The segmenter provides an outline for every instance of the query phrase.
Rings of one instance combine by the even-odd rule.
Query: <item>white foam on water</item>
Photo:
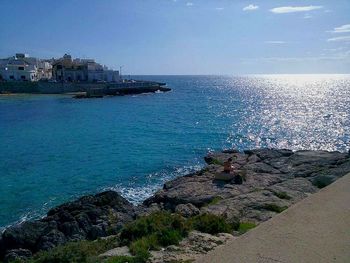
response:
[[[203,167],[198,164],[196,165],[177,167],[170,171],[163,171],[150,174],[147,177],[147,181],[144,185],[140,185],[140,183],[130,183],[126,186],[120,183],[112,187],[108,187],[103,190],[113,190],[119,192],[122,196],[135,205],[142,203],[143,201],[151,196],[158,190],[162,188],[162,187],[165,182],[175,178],[181,176],[198,171]]]

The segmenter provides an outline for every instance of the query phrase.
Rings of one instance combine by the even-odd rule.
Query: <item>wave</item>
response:
[[[126,186],[121,183],[114,185],[116,186],[107,187],[102,190],[113,190],[119,192],[122,196],[135,205],[138,205],[151,196],[158,190],[162,188],[162,187],[165,182],[180,176],[183,176],[187,174],[195,172],[200,170],[203,166],[199,164],[193,165],[173,168],[173,169],[169,171],[165,170],[159,172],[148,174],[146,182],[142,184],[137,182],[131,182]]]

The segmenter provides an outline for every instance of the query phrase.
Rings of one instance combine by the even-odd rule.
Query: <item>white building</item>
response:
[[[30,57],[26,54],[19,53],[12,57],[5,59],[0,59],[0,79],[8,81],[37,81],[41,79],[50,79],[52,75],[52,67],[50,63],[42,61],[36,58]]]

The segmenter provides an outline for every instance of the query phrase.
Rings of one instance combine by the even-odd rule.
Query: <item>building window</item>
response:
[[[26,78],[23,74],[21,77],[21,80],[26,80]]]
[[[12,80],[14,80],[14,76],[12,74],[9,78]]]
[[[24,67],[18,67],[18,70],[24,70]]]

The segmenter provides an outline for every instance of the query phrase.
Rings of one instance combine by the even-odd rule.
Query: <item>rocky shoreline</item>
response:
[[[348,153],[320,151],[297,151],[270,149],[257,149],[240,152],[232,150],[209,154],[205,159],[207,166],[201,171],[183,176],[165,183],[163,188],[146,200],[139,206],[134,206],[117,193],[112,191],[87,196],[51,209],[44,218],[34,221],[29,221],[9,228],[4,231],[0,239],[0,259],[10,260],[19,257],[28,257],[41,250],[47,250],[70,241],[85,240],[94,240],[98,238],[117,234],[125,224],[133,221],[138,217],[152,212],[165,210],[178,213],[185,217],[208,213],[222,216],[229,221],[245,222],[255,225],[267,220],[286,209],[295,203],[333,182],[350,171],[350,157]],[[221,244],[234,237],[230,234],[215,236],[194,232],[177,246],[171,246],[160,251],[152,252],[154,262],[165,262],[179,259],[184,260],[193,259]],[[235,170],[246,180],[241,184],[237,184],[233,181],[229,182],[215,180],[215,175],[223,170],[222,163],[232,157]]]

